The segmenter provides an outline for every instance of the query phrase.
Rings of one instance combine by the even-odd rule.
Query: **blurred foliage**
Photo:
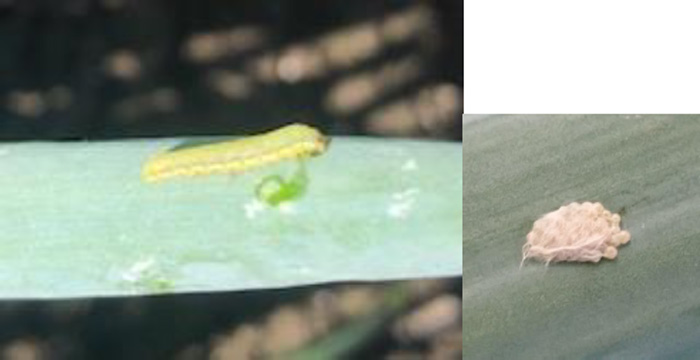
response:
[[[458,359],[461,355],[461,280],[426,280],[368,284],[349,284],[330,286],[313,286],[271,290],[230,293],[177,295],[90,300],[32,301],[0,302],[0,358],[7,359],[215,359],[286,358],[292,356],[304,358],[397,358]]]
[[[143,1],[127,0],[69,0],[61,2],[0,0],[0,42],[4,48],[0,56],[0,139],[70,139],[246,133],[269,128],[293,118],[310,121],[335,134],[369,133],[459,139],[462,71],[462,5],[460,1],[369,1],[357,2],[300,0],[241,1],[237,2],[178,0]]]

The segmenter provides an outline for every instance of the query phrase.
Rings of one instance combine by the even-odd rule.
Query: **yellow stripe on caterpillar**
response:
[[[147,160],[142,169],[141,177],[144,182],[151,182],[160,181],[176,177],[183,177],[233,173],[238,173],[265,166],[274,163],[289,160],[301,159],[319,155],[325,152],[330,140],[318,130],[310,126],[302,124],[291,124],[269,132],[240,139],[193,147],[160,153]]]

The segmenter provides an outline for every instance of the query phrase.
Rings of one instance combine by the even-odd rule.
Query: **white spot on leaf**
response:
[[[289,202],[284,202],[280,204],[279,203],[278,208],[281,213],[289,215],[297,213],[296,212],[296,208],[293,203]]]
[[[252,200],[244,204],[244,208],[246,215],[247,219],[253,219],[258,216],[257,215],[265,210],[265,204],[264,204],[256,199],[252,199]]]
[[[401,170],[404,171],[414,171],[418,169],[418,165],[415,159],[411,159],[409,160],[408,160],[402,165]]]
[[[392,194],[392,200],[387,209],[387,213],[389,217],[401,219],[406,218],[410,213],[413,209],[415,204],[417,195],[420,191],[416,188],[409,188],[409,189],[399,192]]]
[[[147,258],[136,262],[128,269],[122,273],[122,279],[128,282],[134,283],[139,281],[143,279],[153,268],[155,264],[155,259],[151,258]]]

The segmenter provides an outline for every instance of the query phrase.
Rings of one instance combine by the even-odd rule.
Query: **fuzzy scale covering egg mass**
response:
[[[527,241],[522,250],[523,258],[521,263],[530,258],[540,260],[546,263],[567,261],[582,262],[599,262],[601,258],[614,259],[617,255],[619,246],[630,241],[630,233],[620,229],[620,216],[605,209],[602,204],[598,203],[585,202],[582,204],[574,202],[555,211],[546,214],[536,221],[527,237]]]

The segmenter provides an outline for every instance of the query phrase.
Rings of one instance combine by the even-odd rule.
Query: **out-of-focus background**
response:
[[[0,140],[90,140],[147,137],[209,135],[238,135],[271,129],[294,120],[311,124],[332,135],[365,135],[460,140],[462,104],[463,6],[462,0],[324,1],[296,0],[236,1],[204,0],[0,0]],[[304,358],[331,356],[366,359],[461,359],[461,279],[430,279],[369,284],[333,284],[274,290],[128,298],[0,302],[0,359],[240,359],[297,356]],[[410,299],[399,307],[393,306],[397,292]]]
[[[316,124],[334,134],[370,133],[376,135],[459,138],[463,52],[462,2],[458,0],[329,1],[291,0],[241,1],[196,0],[74,0],[54,1],[32,0],[0,0],[0,139],[83,139],[240,133],[267,128],[295,118]]]
[[[421,359],[462,359],[461,281],[457,279],[403,281],[369,284],[336,284],[273,290],[105,299],[0,302],[0,358],[16,360],[47,359],[166,359],[188,360],[201,359],[387,359],[398,360]],[[408,295],[409,303],[394,307],[397,292]]]

